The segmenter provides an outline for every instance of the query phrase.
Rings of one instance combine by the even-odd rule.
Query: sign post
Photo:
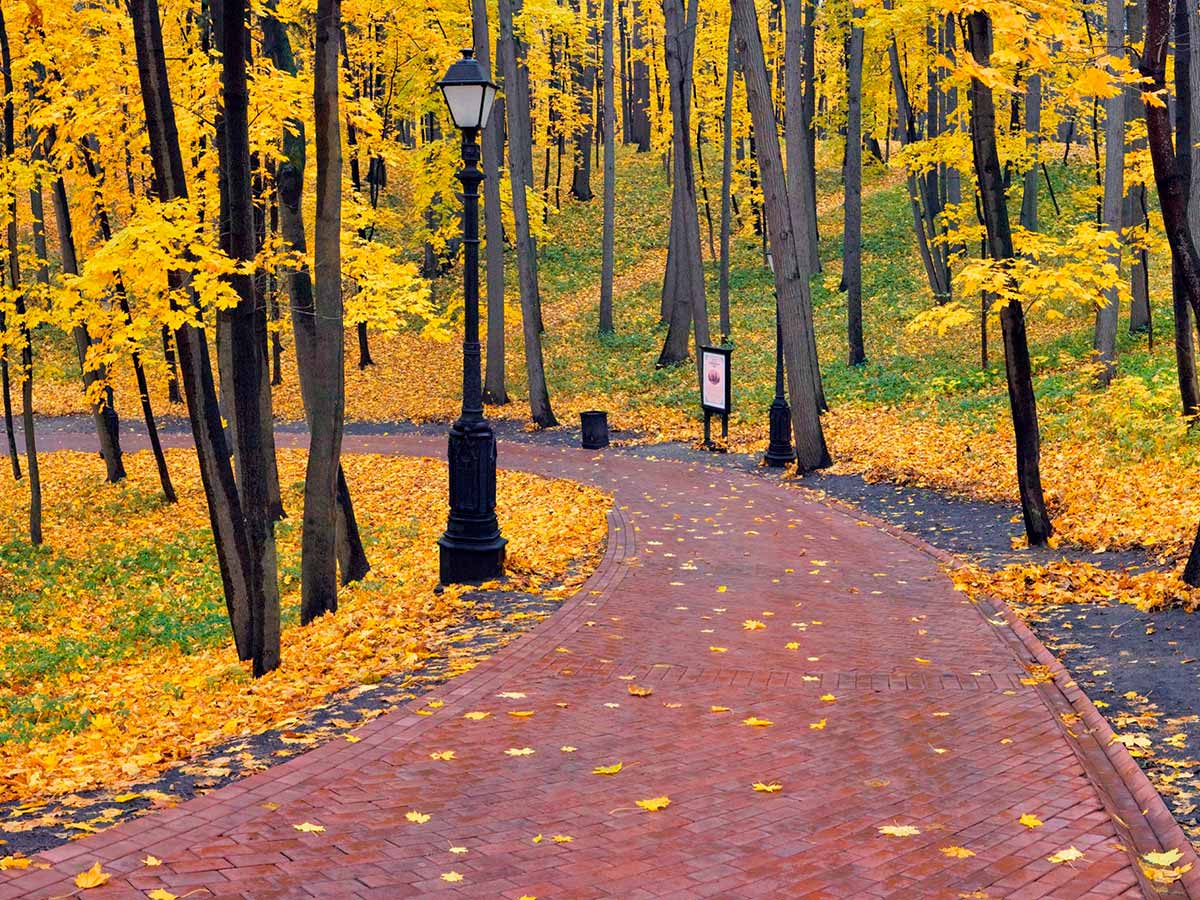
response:
[[[725,452],[725,448],[715,445],[711,438],[711,419],[714,414],[721,417],[722,439],[728,436],[728,417],[731,410],[731,387],[730,366],[731,348],[703,346],[700,349],[700,394],[701,404],[704,414],[704,440],[701,447],[711,452]]]

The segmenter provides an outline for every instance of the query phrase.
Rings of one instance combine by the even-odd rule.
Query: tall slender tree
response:
[[[603,189],[602,259],[599,308],[599,332],[604,335],[614,331],[613,312],[614,251],[615,233],[615,164],[616,98],[614,92],[614,65],[613,36],[614,0],[603,0],[602,71],[603,92],[602,97],[604,154]]]
[[[1121,262],[1121,233],[1124,198],[1125,103],[1122,92],[1117,91],[1104,100],[1105,124],[1104,182],[1102,208],[1103,227],[1110,234],[1112,243],[1107,262],[1119,271]],[[1116,373],[1116,338],[1119,308],[1119,290],[1116,282],[1104,291],[1104,298],[1096,313],[1093,346],[1101,364],[1098,381],[1106,386]],[[1123,0],[1106,0],[1106,51],[1110,59],[1116,60],[1124,55],[1125,8]]]
[[[21,279],[17,219],[17,202],[15,191],[7,198],[8,211],[6,235],[7,251],[7,271],[10,288],[14,291],[13,310],[16,318],[21,352],[22,429],[26,455],[26,466],[30,493],[29,524],[30,543],[36,546],[42,544],[42,502],[33,408],[33,360],[31,331],[26,320],[26,311]],[[4,90],[3,119],[3,156],[10,161],[15,157],[14,109],[11,48],[3,8],[0,6],[0,74]]]
[[[810,291],[791,217],[793,208],[789,201],[764,52],[753,0],[731,0],[734,27],[747,95],[747,101],[757,139],[757,154],[763,189],[764,207],[768,223],[767,230],[774,262],[776,293],[792,414],[793,434],[799,471],[805,472],[827,466],[831,463],[820,420],[820,385],[817,377]]]
[[[847,327],[848,361],[852,367],[865,363],[862,311],[862,95],[864,40],[864,31],[859,22],[863,12],[858,6],[852,5],[847,67],[847,119],[844,169],[845,201],[843,240],[843,280],[847,296]]]
[[[665,50],[672,121],[672,161],[673,167],[671,229],[673,235],[663,287],[663,306],[669,310],[669,327],[658,362],[659,366],[673,365],[688,359],[688,327],[694,325],[697,365],[699,361],[699,347],[709,343],[709,330],[698,218],[690,125],[695,34],[698,11],[698,0],[689,0],[686,15],[682,0],[663,0],[665,24]]]
[[[1052,534],[1051,520],[1046,508],[1040,477],[1040,438],[1023,306],[1019,297],[1014,295],[1001,308],[1000,317],[1004,341],[1007,383],[1016,441],[1017,474],[1026,534],[1030,546],[1044,546]],[[996,142],[995,111],[992,88],[978,76],[971,79],[970,96],[973,156],[990,258],[1006,267],[1014,257],[1012,239]],[[987,12],[975,11],[967,15],[967,33],[974,62],[985,70],[990,66],[992,47],[992,24]]]
[[[251,659],[251,592],[254,586],[246,528],[220,417],[205,330],[192,323],[189,315],[174,332],[187,407],[207,501],[228,612],[239,659]],[[161,202],[187,198],[187,188],[163,46],[161,21],[157,0],[127,0],[132,23],[148,144],[154,175],[154,193]],[[168,282],[174,291],[186,291],[190,285],[187,271],[175,270],[168,273]]]
[[[306,162],[306,145],[304,124],[298,117],[286,121],[282,138],[283,159],[276,169],[276,180],[280,217],[280,236],[285,246],[300,259],[307,257],[307,242],[302,200]],[[302,263],[287,272],[293,331],[296,347],[301,395],[307,421],[312,419],[311,396],[319,391],[318,374],[307,361],[317,358],[314,302],[312,276],[307,266]],[[371,568],[363,546],[349,488],[339,461],[337,477],[337,561],[342,585],[361,580]],[[262,17],[263,51],[277,68],[294,76],[299,69],[284,25],[274,16],[274,4],[268,4]],[[314,563],[316,573],[312,576],[327,590],[327,571]],[[322,558],[321,565],[328,567],[328,558]]]
[[[499,405],[509,403],[506,385],[504,246],[500,174],[504,151],[503,100],[498,100],[482,133],[484,213],[486,264],[486,298],[487,314],[486,353],[483,395],[487,403]],[[472,0],[472,23],[476,56],[487,71],[491,69],[491,52],[487,0]]]
[[[512,187],[512,197],[528,387],[531,418],[540,427],[551,427],[558,424],[551,407],[544,366],[541,337],[542,325],[538,281],[536,241],[531,231],[526,191],[532,180],[532,156],[528,85],[522,75],[525,55],[522,41],[517,38],[514,28],[514,15],[519,15],[521,0],[499,0],[499,35],[497,50],[505,93],[505,109],[508,121],[509,170]]]

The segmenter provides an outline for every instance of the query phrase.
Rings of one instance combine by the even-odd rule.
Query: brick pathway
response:
[[[1145,794],[1127,755],[1095,738],[1090,718],[1070,724],[1085,701],[1050,684],[1021,683],[1033,658],[998,610],[981,610],[954,591],[934,559],[915,544],[757,475],[619,455],[506,444],[501,464],[596,482],[616,494],[608,554],[591,582],[555,616],[481,666],[430,695],[445,704],[426,717],[400,710],[359,729],[360,743],[335,742],[176,808],[133,821],[43,854],[51,870],[0,873],[0,899],[71,895],[70,878],[99,859],[114,878],[87,898],[143,898],[154,888],[197,897],[602,897],[1091,898],[1148,896],[1132,854],[1166,846],[1177,837]],[[348,439],[347,450],[442,454],[444,442],[415,436]],[[1046,857],[1073,846],[1084,854],[1074,863],[1052,864]],[[669,807],[649,812],[636,801],[668,796]],[[916,827],[910,837],[880,834],[888,825]],[[974,854],[960,859],[941,851],[957,845]],[[755,782],[782,784],[778,792],[756,792]],[[1019,822],[1025,813],[1045,823],[1031,830]],[[153,869],[139,862],[149,852],[164,861]],[[301,833],[300,823],[320,824],[325,832]],[[592,773],[620,762],[615,775]]]

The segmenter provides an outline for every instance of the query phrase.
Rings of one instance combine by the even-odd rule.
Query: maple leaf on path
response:
[[[1053,864],[1059,864],[1074,861],[1080,859],[1084,856],[1083,852],[1072,846],[1054,853],[1046,859]]]
[[[768,727],[774,724],[772,720],[752,716],[743,720],[743,724],[753,727]]]
[[[619,762],[612,765],[595,767],[593,770],[593,774],[600,775],[614,775],[618,773],[622,770],[623,763]]]
[[[637,801],[636,805],[651,812],[660,811],[670,805],[670,799],[666,796],[658,797]]]
[[[431,815],[414,810],[406,813],[405,818],[410,822],[418,824],[423,824],[427,822],[431,819]]]
[[[782,784],[778,782],[762,783],[764,782],[758,782],[753,784],[754,792],[775,793],[782,790]]]
[[[1019,817],[1019,823],[1030,829],[1039,827],[1044,824],[1036,815],[1027,813]]]
[[[321,833],[326,831],[325,827],[321,825],[308,822],[304,822],[299,824],[294,824],[293,828],[298,831],[308,833]]]
[[[79,873],[75,876],[74,881],[75,886],[81,889],[85,890],[101,886],[108,882],[112,875],[102,871],[101,863],[97,860],[90,868]]]
[[[878,828],[879,833],[883,835],[899,837],[915,836],[921,833],[917,827],[909,825],[885,825]]]
[[[975,856],[975,853],[967,848],[956,845],[940,848],[940,852],[946,856],[952,858],[957,858],[961,859]]]

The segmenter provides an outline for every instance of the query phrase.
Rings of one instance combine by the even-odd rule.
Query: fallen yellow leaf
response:
[[[85,890],[101,886],[110,880],[111,875],[102,871],[101,863],[97,861],[90,868],[77,874],[74,879],[75,886]]]
[[[948,857],[961,859],[975,856],[974,852],[964,847],[958,846],[949,846],[940,848],[940,852]]]
[[[600,775],[614,775],[620,772],[622,768],[622,762],[611,765],[594,767],[593,774]]]
[[[1054,864],[1059,864],[1080,859],[1084,856],[1083,852],[1072,846],[1059,851],[1047,857],[1048,861]]]
[[[764,782],[758,782],[753,784],[753,790],[757,792],[772,793],[779,792],[782,788],[782,784],[778,782],[762,783]]]
[[[902,837],[919,835],[921,832],[917,827],[909,825],[885,825],[878,828],[879,833],[883,835]]]
[[[1020,816],[1019,823],[1029,828],[1036,828],[1041,826],[1044,824],[1036,815],[1027,813]]]
[[[414,810],[406,813],[406,819],[410,822],[418,824],[423,824],[427,822],[431,819],[431,815]]]
[[[321,833],[326,831],[325,827],[320,825],[307,822],[298,824],[294,824],[293,828],[298,831],[308,833]]]
[[[463,875],[455,871],[449,871],[451,872],[444,873],[440,876],[443,881],[454,883],[463,881]]]
[[[753,727],[767,727],[773,725],[772,721],[768,719],[752,716],[743,720],[743,724]]]
[[[670,805],[670,800],[666,795],[658,797],[637,801],[636,805],[651,812],[660,811]]]

